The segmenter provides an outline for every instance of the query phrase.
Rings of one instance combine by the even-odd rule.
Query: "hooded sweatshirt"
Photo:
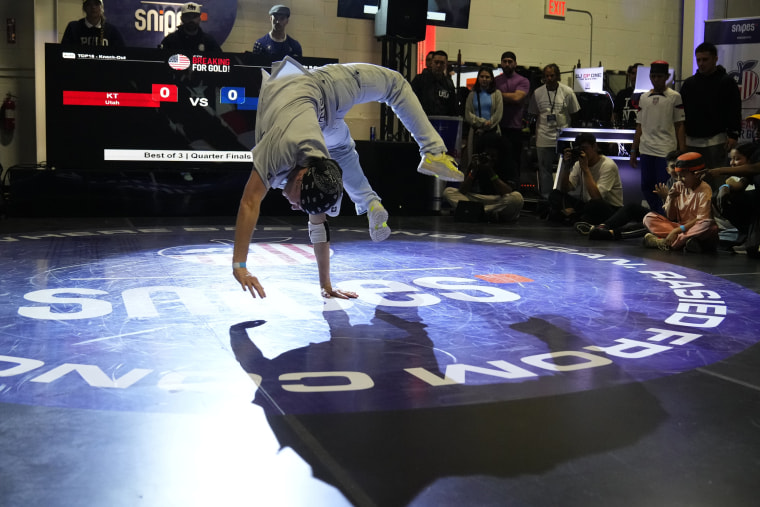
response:
[[[741,98],[736,81],[728,75],[725,68],[719,65],[713,73],[709,75],[698,73],[686,79],[683,84],[680,92],[684,103],[686,135],[690,137],[707,138],[725,132],[729,138],[738,139],[741,126]]]

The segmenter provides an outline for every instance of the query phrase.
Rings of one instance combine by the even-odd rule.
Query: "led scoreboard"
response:
[[[249,53],[195,54],[149,48],[124,48],[120,49],[71,47],[46,44],[46,95],[47,161],[49,166],[73,170],[186,169],[191,168],[237,168],[249,170],[262,68],[268,71],[271,63]],[[302,64],[315,66],[338,61],[324,58],[304,58]]]

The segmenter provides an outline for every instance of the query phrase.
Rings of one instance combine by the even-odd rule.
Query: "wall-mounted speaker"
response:
[[[411,42],[418,42],[425,39],[427,10],[427,0],[380,0],[378,10],[375,16],[375,36],[401,39]]]

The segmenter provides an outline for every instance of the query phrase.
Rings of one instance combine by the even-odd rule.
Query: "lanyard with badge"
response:
[[[552,101],[549,89],[547,87],[547,97],[549,101],[550,107],[550,112],[547,116],[547,126],[551,128],[557,128],[558,123],[557,122],[557,115],[553,113],[556,101],[559,88],[556,89],[555,92],[554,100]]]

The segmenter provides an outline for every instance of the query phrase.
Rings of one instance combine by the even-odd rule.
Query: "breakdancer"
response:
[[[329,271],[329,229],[326,215],[335,216],[339,213],[343,188],[356,205],[357,214],[367,213],[372,241],[382,241],[391,234],[387,222],[388,214],[362,171],[354,143],[344,118],[353,105],[375,101],[388,105],[411,133],[419,146],[422,159],[417,169],[421,173],[435,176],[447,181],[463,181],[463,176],[452,157],[447,156],[444,142],[430,123],[407,81],[396,71],[370,64],[333,64],[308,71],[289,56],[273,65],[271,77],[264,73],[260,94],[255,133],[256,144],[252,151],[253,169],[244,190],[237,216],[233,257],[233,274],[244,290],[263,298],[266,294],[258,279],[249,272],[246,263],[250,241],[259,217],[260,204],[270,188],[280,188],[294,209],[301,209],[309,215],[308,228],[318,267],[320,285],[323,297],[354,298],[356,293],[332,289]]]

